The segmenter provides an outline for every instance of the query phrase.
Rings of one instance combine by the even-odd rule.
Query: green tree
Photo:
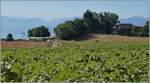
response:
[[[112,33],[112,27],[118,22],[119,16],[117,14],[108,12],[102,12],[98,14],[99,13],[89,11],[88,9],[84,14],[83,16],[86,24],[89,30],[89,32],[94,33],[92,32],[97,33]]]
[[[98,14],[96,12],[92,12],[89,10],[88,10],[83,14],[83,18],[88,29],[89,34],[90,33],[94,33],[100,31],[98,29],[99,25],[99,21]]]
[[[66,21],[66,22],[59,25],[54,29],[54,31],[57,37],[61,39],[67,39],[67,40],[75,37],[76,34],[74,26],[73,27],[73,22],[71,21]]]
[[[137,26],[133,28],[132,27],[131,34],[133,36],[140,36],[141,35],[142,27],[138,26]]]
[[[137,36],[142,36],[146,37],[144,36],[149,37],[149,21],[146,21],[144,26],[140,28],[142,29],[138,32],[139,35]]]
[[[86,25],[85,24],[83,19],[79,19],[77,18],[73,21],[73,25],[76,31],[76,36],[81,36],[87,34],[88,30]]]
[[[103,20],[101,21],[104,23],[104,27],[105,33],[112,33],[112,27],[117,23],[118,23],[119,16],[117,14],[108,12],[105,12],[101,14],[103,16],[101,16]]]
[[[149,38],[149,21],[147,21],[143,27],[142,34],[142,36],[148,36]]]
[[[9,41],[13,41],[14,39],[12,34],[10,32],[7,36],[7,39],[5,40]]]
[[[121,29],[117,30],[117,34],[120,35],[132,36],[131,35],[131,33],[132,29],[130,28],[124,28],[126,29]],[[133,33],[133,32],[132,31],[132,33]],[[135,36],[135,33],[134,34]]]
[[[86,34],[87,32],[87,28],[85,24],[84,25],[84,20],[76,18],[75,20],[71,21],[66,21],[66,22],[59,25],[54,29],[54,31],[57,37],[61,39],[67,39],[65,40],[73,39],[73,38],[81,36]]]
[[[47,27],[43,26],[38,26],[40,27],[36,27],[32,29],[29,29],[28,32],[28,36],[31,37],[49,37],[50,35],[50,33]]]
[[[119,18],[117,14],[108,12],[100,13],[99,14],[95,12],[92,12],[88,10],[83,14],[83,19],[78,19],[78,18],[72,21],[66,21],[66,22],[59,25],[54,29],[54,31],[57,37],[61,39],[70,39],[84,35],[88,33],[112,33],[112,27],[118,22],[118,18]]]

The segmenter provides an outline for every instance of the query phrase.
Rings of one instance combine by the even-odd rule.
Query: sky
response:
[[[99,12],[108,11],[113,12],[118,14],[120,18],[126,18],[134,16],[138,16],[147,17],[149,16],[149,4],[150,4],[149,0],[124,0],[126,1],[118,0],[109,0],[95,1],[97,0],[91,1],[59,1],[46,1],[48,0],[41,1],[36,0],[38,1],[18,1],[13,0],[15,1],[8,0],[10,1],[2,1],[1,4],[1,15],[4,16],[15,16],[32,17],[36,17],[47,20],[48,19],[57,18],[61,18],[77,16],[82,16],[84,12],[88,9],[92,11]]]

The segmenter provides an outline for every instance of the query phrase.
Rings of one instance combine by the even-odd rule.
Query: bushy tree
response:
[[[12,34],[10,32],[7,36],[7,39],[5,40],[9,41],[13,41],[14,39]]]
[[[118,22],[119,16],[117,14],[108,12],[102,12],[100,13],[92,12],[88,10],[84,13],[84,15],[83,16],[86,24],[87,24],[89,31],[89,32],[94,33],[92,32],[97,33],[112,33],[112,27]]]
[[[85,24],[83,19],[79,19],[77,18],[73,21],[73,25],[74,27],[76,32],[76,36],[80,36],[84,35],[88,33],[88,29],[86,25],[87,24]]]
[[[76,31],[75,33],[75,28],[73,26],[73,22],[72,21],[68,21],[64,23],[57,26],[54,30],[55,33],[58,38],[63,39],[70,39],[74,37],[75,37]]]
[[[32,29],[29,29],[28,32],[28,36],[31,37],[49,37],[50,35],[50,33],[47,27],[43,26],[38,26],[40,27],[36,27]]]
[[[132,29],[131,34],[133,36],[147,36],[148,38],[149,34],[149,21],[146,21],[145,25],[143,27],[137,26]]]
[[[131,34],[132,28],[127,28],[123,29],[119,29],[117,30],[117,34],[120,35],[131,36]],[[133,33],[133,32],[132,31],[132,33]],[[134,34],[135,34],[135,33],[134,32]]]
[[[137,26],[133,28],[132,28],[131,32],[131,36],[141,36],[142,33],[140,32],[144,29],[141,28],[143,27]]]
[[[81,19],[76,18],[74,21],[66,21],[66,22],[59,25],[54,29],[54,31],[57,37],[61,39],[65,39],[68,40],[79,36],[83,35],[87,33],[87,29],[85,25],[83,20]]]

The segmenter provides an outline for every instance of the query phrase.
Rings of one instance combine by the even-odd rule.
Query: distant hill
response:
[[[47,22],[41,19],[37,18],[30,18],[18,17],[14,17],[2,16],[1,19],[1,25],[2,23],[1,27],[2,25],[1,31],[1,35],[2,37],[7,35],[8,33],[12,33],[14,36],[18,38],[19,37],[20,39],[21,35],[21,32],[23,32],[27,33],[27,30],[33,27],[43,25],[47,25]],[[27,34],[26,35],[27,37]]]
[[[2,23],[1,27],[2,25],[1,32],[1,36],[2,38],[7,37],[5,36],[9,33],[12,33],[15,38],[22,38],[22,37],[21,33],[24,32],[26,33],[25,38],[27,38],[27,33],[28,29],[30,29],[34,27],[44,25],[48,27],[50,32],[51,32],[53,36],[54,32],[53,34],[53,28],[57,26],[59,24],[64,22],[68,20],[72,20],[76,18],[76,17],[65,18],[59,19],[48,20],[48,21],[42,19],[36,18],[26,18],[17,16],[13,17],[9,16],[1,16],[1,25]]]
[[[136,16],[132,16],[134,17],[130,17],[125,19],[120,19],[120,22],[123,23],[129,23],[139,26],[143,26],[148,19],[148,16],[147,18]]]
[[[76,18],[80,18],[82,17],[73,16],[75,17],[62,18],[56,18],[52,20],[50,20],[52,19],[48,20],[48,24],[49,23],[53,26],[57,26],[59,24],[69,20],[74,20]]]

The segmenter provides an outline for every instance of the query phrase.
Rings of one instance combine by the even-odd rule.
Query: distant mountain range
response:
[[[145,23],[149,18],[147,16],[147,18],[136,16],[132,16],[134,17],[130,17],[126,19],[120,19],[120,22],[123,23],[130,23],[137,26],[143,26]]]
[[[62,18],[60,19],[58,18],[50,20],[47,21],[42,19],[36,18],[27,18],[14,16],[16,17],[8,16],[1,16],[1,37],[6,37],[6,36],[8,33],[12,33],[15,38],[22,38],[23,34],[21,34],[22,32],[26,33],[25,36],[26,39],[27,37],[27,33],[28,29],[30,29],[34,27],[44,25],[48,27],[50,32],[53,34],[51,35],[54,35],[53,30],[53,28],[57,26],[59,24],[64,22],[68,20],[74,20],[76,18],[80,18],[82,17],[73,16],[75,17]],[[141,26],[145,25],[144,24],[146,20],[147,22],[148,18],[141,17],[135,16],[134,17],[130,17],[126,19],[120,19],[120,22],[123,23],[131,23],[135,25]]]
[[[30,18],[18,17],[2,16],[1,17],[1,28],[2,26],[1,31],[1,38],[6,37],[6,36],[8,33],[12,33],[15,38],[22,38],[23,34],[22,34],[23,32],[26,33],[24,36],[26,36],[23,38],[27,38],[27,34],[28,29],[32,29],[31,28],[43,25],[49,28],[49,32],[50,31],[52,35],[54,35],[53,30],[53,28],[57,26],[59,24],[64,22],[68,20],[72,20],[76,18],[76,17],[65,18],[59,19],[55,19],[46,21],[42,19],[36,18]]]

